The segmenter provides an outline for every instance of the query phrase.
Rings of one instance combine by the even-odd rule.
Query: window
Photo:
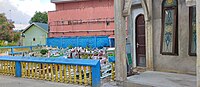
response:
[[[189,55],[192,56],[196,56],[196,51],[197,46],[196,42],[197,44],[196,39],[196,7],[190,7],[189,10]]]
[[[161,54],[166,55],[178,55],[178,29],[177,25],[178,21],[177,19],[178,17],[177,2],[178,4],[177,0],[163,0],[162,5],[162,23],[161,40],[161,51],[160,49]]]
[[[35,38],[33,38],[33,41],[35,41]]]
[[[106,25],[109,26],[110,24],[110,22],[108,21],[106,21]]]

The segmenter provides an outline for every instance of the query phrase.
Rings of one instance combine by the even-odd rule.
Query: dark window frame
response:
[[[33,41],[36,41],[35,37],[34,39],[33,37]]]
[[[196,10],[192,8],[194,7],[193,6],[189,7],[189,47],[188,54],[191,56],[196,56],[197,54],[196,53],[192,53],[191,51],[192,47],[191,49],[192,41],[193,36],[191,35],[193,35],[192,31],[193,33],[192,29],[193,31],[192,26],[193,28],[192,24],[193,14],[193,10]]]
[[[177,56],[178,54],[178,1],[176,0],[176,5],[174,6],[164,6],[164,4],[166,1],[167,0],[163,0],[162,5],[162,19],[161,17],[162,21],[161,20],[162,24],[161,35],[161,40],[160,45],[161,43],[160,48],[160,54],[165,55],[173,55]],[[174,16],[173,24],[174,22],[173,31],[173,43],[172,46],[173,44],[172,48],[172,52],[163,52],[163,42],[164,34],[164,30],[165,26],[164,28],[165,22],[165,11],[167,10],[174,10],[175,13],[173,14]]]

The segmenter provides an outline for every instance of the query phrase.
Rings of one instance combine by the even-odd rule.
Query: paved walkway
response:
[[[59,83],[47,81],[39,80],[30,79],[22,78],[11,77],[9,76],[4,76],[0,75],[0,87],[84,87],[86,86],[75,85],[69,84]]]
[[[85,86],[77,85],[70,84],[60,83],[48,81],[40,80],[30,79],[22,78],[18,78],[10,76],[6,76],[0,75],[0,87],[85,87]],[[115,82],[102,82],[103,85],[100,87],[118,87]],[[87,87],[91,87],[89,86],[87,86]]]
[[[117,82],[110,82],[109,79],[107,80],[102,81],[102,83],[101,87],[192,87],[196,87],[196,76],[191,75],[179,74],[171,73],[159,72],[151,71],[147,71],[143,73],[138,74],[140,75],[136,75],[129,77],[128,78],[128,82],[127,80],[124,86],[117,86],[116,83]],[[86,87],[84,86],[76,85],[60,83],[47,81],[30,79],[23,78],[19,78],[8,76],[6,76],[0,75],[0,87]]]
[[[129,77],[128,78],[128,82],[135,83],[139,84],[152,86],[155,87],[196,87],[196,76],[183,74],[169,73],[163,72],[147,71],[143,73],[138,74],[140,75],[136,75]]]

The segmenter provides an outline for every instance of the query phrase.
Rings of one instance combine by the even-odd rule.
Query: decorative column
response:
[[[153,17],[152,8],[152,0],[141,0],[142,8],[143,6],[144,11],[145,15],[144,13],[145,19],[145,31],[146,41],[145,39],[146,43],[146,64],[147,70],[153,71],[154,70],[153,65],[153,51],[154,53],[153,46],[153,28],[152,15]]]
[[[127,79],[127,72],[126,57],[126,31],[125,20],[125,16],[124,18],[122,14],[123,10],[123,6],[124,0],[114,0],[115,16],[114,15],[115,21],[115,46],[116,62],[115,60],[116,65],[115,69],[116,77],[117,84],[122,86],[124,81]]]
[[[196,72],[197,76],[196,74],[197,78],[197,87],[200,87],[200,0],[196,0],[196,26],[197,26],[196,30],[197,34],[197,57],[196,68]]]

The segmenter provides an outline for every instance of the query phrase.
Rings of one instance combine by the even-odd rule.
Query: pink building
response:
[[[60,37],[79,36],[106,36],[113,37],[114,33],[114,0],[51,0],[52,3],[55,3],[56,7],[56,11],[52,11],[48,12],[49,31],[49,37]]]

